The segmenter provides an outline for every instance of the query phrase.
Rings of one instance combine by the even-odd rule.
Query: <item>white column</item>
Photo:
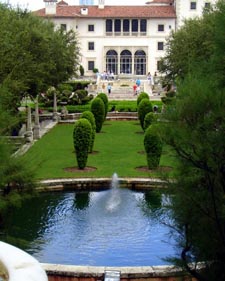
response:
[[[38,99],[38,95],[35,102],[35,117],[34,132],[34,139],[39,139],[40,137],[40,129],[39,116],[39,112]]]
[[[57,111],[57,101],[56,90],[54,93],[53,108],[53,119],[54,121],[58,121],[59,117]]]
[[[28,142],[32,142],[33,140],[32,124],[31,111],[31,109],[28,105],[27,110],[27,126],[26,130],[27,128],[25,135],[25,137]]]

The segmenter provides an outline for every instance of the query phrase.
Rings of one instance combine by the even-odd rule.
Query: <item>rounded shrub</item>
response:
[[[108,110],[108,96],[104,93],[100,93],[96,96],[99,98],[101,98],[104,104],[105,108],[105,118],[106,118]]]
[[[159,165],[162,152],[162,142],[160,138],[157,134],[156,130],[153,129],[152,126],[149,126],[145,132],[144,141],[144,145],[147,158],[147,164],[149,169],[154,169],[158,168]]]
[[[96,128],[96,132],[98,133],[100,132],[105,119],[105,107],[104,103],[102,99],[98,97],[97,97],[92,101],[91,106],[91,111],[93,114],[95,118]]]
[[[92,127],[92,134],[89,147],[89,151],[90,153],[94,150],[93,149],[95,137],[96,127],[94,114],[90,111],[84,111],[81,115],[80,119],[81,118],[84,118],[88,120],[90,123]]]
[[[84,76],[84,67],[81,65],[79,66],[80,76]]]
[[[150,102],[149,98],[144,98],[144,100],[143,98],[139,104],[138,109],[138,118],[139,118],[142,129],[144,130],[144,120],[147,113],[152,112],[153,112],[153,109],[151,101]]]
[[[76,122],[74,127],[73,136],[74,148],[76,153],[76,157],[78,166],[80,169],[84,169],[86,166],[88,158],[88,155],[90,143],[92,132],[92,127],[90,123],[87,119],[82,118],[77,121]]]
[[[140,104],[141,100],[146,98],[149,99],[149,95],[147,93],[143,92],[141,92],[137,98],[137,106]]]
[[[144,131],[146,131],[146,129],[156,121],[156,117],[157,115],[152,112],[148,112],[145,116],[144,121]]]

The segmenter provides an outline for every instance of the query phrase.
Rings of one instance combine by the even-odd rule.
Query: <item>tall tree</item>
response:
[[[165,74],[168,81],[174,81],[177,77],[182,79],[186,76],[188,72],[199,66],[199,62],[201,62],[201,66],[203,67],[202,72],[207,71],[207,63],[212,55],[214,51],[214,44],[213,17],[213,11],[211,10],[204,14],[203,18],[198,18],[190,19],[186,20],[184,25],[177,31],[172,33],[167,40],[166,47],[166,55],[162,60],[161,67],[161,71]],[[203,65],[204,60],[206,64]]]
[[[215,10],[205,14],[203,18],[192,21],[194,29],[185,29],[191,25],[189,21],[179,34],[171,39],[171,47],[166,57],[168,68],[177,80],[177,92],[176,97],[170,105],[170,109],[165,111],[163,120],[167,120],[162,126],[162,132],[164,141],[173,148],[179,161],[176,179],[171,185],[174,194],[171,205],[172,223],[172,232],[177,238],[179,253],[173,260],[181,265],[199,280],[204,281],[225,280],[225,271],[224,267],[225,259],[225,148],[224,144],[225,134],[225,99],[224,66],[219,64],[224,60],[225,46],[224,42],[225,34],[224,16],[225,6],[224,1],[219,1]],[[205,36],[200,36],[202,41],[200,47],[198,39],[192,41],[191,50],[185,56],[183,50],[179,51],[173,46],[182,46],[182,42],[194,37],[204,30]],[[176,56],[180,64],[178,68],[173,68]],[[196,266],[201,261],[203,266],[200,271]],[[205,48],[206,55],[200,50]]]
[[[79,45],[75,33],[71,31],[67,32],[63,32],[55,29],[53,24],[49,22],[37,17],[30,13],[19,9],[15,10],[5,5],[0,5],[0,23],[1,27],[0,32],[0,83],[6,84],[13,94],[17,102],[12,105],[20,103],[22,97],[28,94],[34,97],[42,91],[44,91],[50,86],[56,86],[61,83],[76,75],[76,69],[78,65],[79,55]]]

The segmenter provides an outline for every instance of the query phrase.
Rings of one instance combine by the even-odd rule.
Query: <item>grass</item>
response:
[[[71,168],[77,166],[76,158],[74,152],[72,134],[73,136],[73,125],[68,124],[64,125],[58,125],[34,144],[24,157],[30,164],[31,168],[35,170],[38,179],[55,178],[71,178],[104,177],[111,177],[115,172],[121,177],[152,177],[159,176],[158,172],[142,171],[135,168],[142,166],[147,166],[146,156],[144,152],[144,147],[143,143],[144,135],[138,121],[108,121],[104,123],[101,133],[96,134],[94,149],[94,153],[89,154],[87,166],[97,168],[93,171],[80,171],[70,172],[63,170],[66,168]],[[168,160],[168,154],[165,150],[161,161],[164,166]]]

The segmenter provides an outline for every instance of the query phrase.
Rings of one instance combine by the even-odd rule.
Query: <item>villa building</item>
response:
[[[81,65],[84,67],[85,75],[89,76],[93,74],[93,69],[96,68],[101,72],[105,71],[114,73],[116,75],[135,76],[133,75],[146,76],[148,72],[153,73],[159,69],[159,60],[164,56],[166,39],[171,32],[177,30],[182,24],[184,19],[201,16],[203,10],[216,2],[216,0],[153,0],[148,2],[144,5],[128,6],[107,6],[107,0],[98,0],[97,5],[93,5],[93,1],[88,0],[80,1],[81,5],[69,5],[63,0],[59,2],[56,0],[44,0],[45,4],[45,8],[34,12],[39,16],[53,21],[56,27],[66,30],[72,29],[77,32],[81,48]]]

